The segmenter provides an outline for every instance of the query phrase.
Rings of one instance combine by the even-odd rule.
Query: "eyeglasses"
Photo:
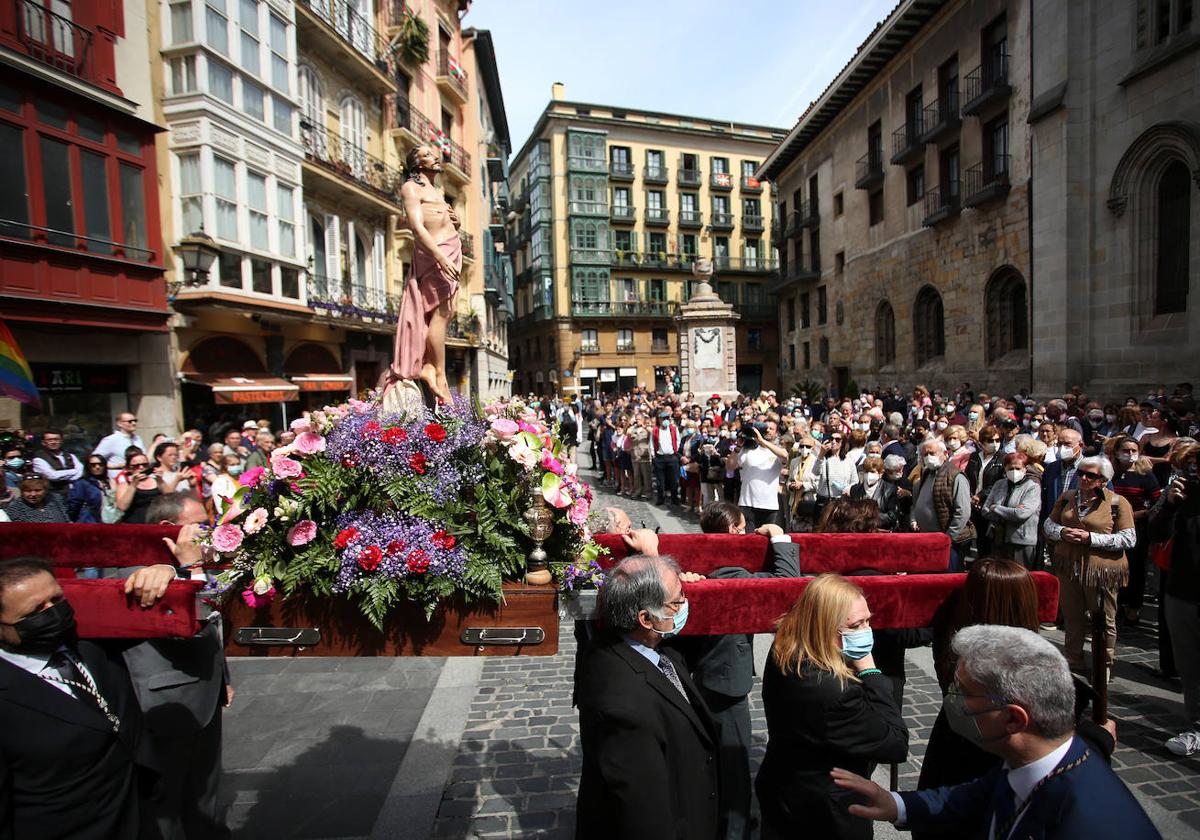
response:
[[[106,467],[105,462],[99,461],[88,462],[88,467],[100,467],[102,468]]]
[[[124,418],[121,422],[137,423],[138,421],[136,417],[132,418]]]
[[[684,596],[679,599],[665,602],[664,606],[670,607],[677,611],[683,607],[687,603],[687,599]]]
[[[1008,703],[1002,698],[986,694],[975,694],[966,692],[956,681],[946,692],[948,696],[951,695],[964,699],[969,698],[982,699],[986,700],[992,704],[994,708],[978,712],[968,712],[971,714],[984,714],[990,711],[996,711],[1005,707]]]

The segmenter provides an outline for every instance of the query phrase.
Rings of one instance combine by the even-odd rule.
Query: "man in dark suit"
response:
[[[751,782],[749,757],[752,733],[748,695],[753,686],[754,668],[752,634],[731,634],[719,636],[682,637],[669,643],[683,653],[700,692],[718,724],[720,736],[720,837],[736,840],[750,836]],[[766,570],[753,573],[741,567],[723,567],[711,572],[709,578],[796,577],[800,575],[798,545],[776,525],[766,523],[754,532],[769,537],[770,555]],[[703,533],[746,534],[746,520],[738,506],[728,502],[712,502],[703,509],[700,520]]]
[[[0,561],[0,838],[69,838],[73,840],[134,840],[139,834],[139,774],[135,765],[142,726],[140,713],[121,660],[94,643],[76,641],[74,615],[48,563],[28,557]]]
[[[715,840],[718,830],[718,729],[679,652],[661,647],[661,639],[677,634],[687,620],[687,604],[677,564],[668,557],[627,556],[609,571],[598,601],[604,631],[587,646],[577,667],[575,693],[580,714],[583,766],[578,797],[576,837],[581,839],[676,838],[680,840]]]
[[[219,614],[208,612],[198,633],[190,638],[146,640],[126,647],[123,654],[146,724],[148,744],[162,773],[161,796],[143,809],[143,837],[155,840],[219,840],[232,836],[216,803],[221,771],[222,709],[231,703],[233,694],[223,651]],[[147,522],[182,525],[177,541],[167,541],[181,567],[166,565],[123,568],[127,592],[144,605],[153,604],[177,576],[189,578],[194,570],[201,575],[197,527],[208,518],[202,504],[193,496],[179,493],[160,496],[147,510]]]
[[[849,806],[849,813],[870,819],[891,821],[904,828],[960,836],[1059,838],[1114,837],[1144,840],[1161,837],[1138,803],[1107,762],[1074,733],[1075,691],[1066,661],[1051,643],[1026,629],[981,624],[960,630],[951,644],[959,660],[954,686],[947,694],[943,706],[951,729],[986,751],[1002,757],[1004,764],[974,781],[950,787],[893,794],[863,777],[837,769],[832,772],[835,783],[865,798],[866,803]]]

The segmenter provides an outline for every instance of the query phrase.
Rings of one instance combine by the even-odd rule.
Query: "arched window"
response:
[[[931,286],[926,286],[921,290],[916,299],[914,307],[914,344],[916,365],[920,367],[944,355],[945,348],[943,303],[940,294]]]
[[[1002,269],[989,280],[985,291],[986,303],[986,328],[987,360],[989,364],[994,363],[1013,350],[1028,349],[1028,330],[1026,284],[1021,275],[1013,269]]]
[[[882,368],[889,365],[894,365],[896,356],[894,312],[889,302],[885,300],[880,302],[877,308],[875,320],[875,339],[876,345],[877,367]]]
[[[1175,160],[1166,167],[1157,184],[1157,232],[1154,292],[1154,310],[1156,315],[1186,311],[1189,276],[1191,221],[1190,217],[1191,201],[1189,172],[1183,162]]]

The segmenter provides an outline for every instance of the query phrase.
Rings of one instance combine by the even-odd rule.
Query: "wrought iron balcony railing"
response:
[[[632,180],[635,176],[635,167],[632,163],[625,161],[610,161],[609,168],[609,173],[611,178],[619,180]]]
[[[960,207],[959,183],[953,181],[948,189],[938,185],[927,188],[923,198],[924,206],[923,226],[930,227],[935,225],[958,214]]]
[[[615,204],[611,206],[610,217],[612,221],[617,222],[632,223],[636,221],[636,208],[630,205],[617,205]]]
[[[388,65],[391,54],[391,49],[388,43],[373,27],[371,21],[362,15],[346,0],[298,0],[299,3],[330,26],[344,42],[351,46],[356,52],[383,72],[390,74]]]
[[[744,214],[742,217],[742,226],[743,230],[755,232],[760,232],[764,230],[764,219],[762,215],[750,215]]]
[[[965,191],[964,206],[975,207],[986,202],[1006,196],[1010,188],[1010,155],[992,155],[989,159],[968,168],[965,172]]]
[[[400,307],[400,297],[375,288],[338,278],[331,278],[321,274],[309,273],[307,277],[307,295],[309,308],[337,317],[393,323],[397,320]]]
[[[991,102],[1007,98],[1011,92],[1008,77],[1008,63],[1009,57],[1007,53],[994,53],[986,58],[983,63],[968,73],[964,80],[964,103],[961,114],[968,115],[976,115]]]
[[[923,110],[922,123],[923,132],[921,138],[921,143],[933,143],[960,124],[959,93],[957,87],[946,90],[944,95]]]
[[[32,0],[16,0],[18,38],[31,58],[68,74],[90,81],[94,80],[93,45],[93,32],[67,18]]]
[[[683,168],[679,168],[677,179],[679,187],[698,187],[703,183],[702,173],[699,169]]]
[[[459,92],[464,99],[468,96],[468,76],[466,71],[453,56],[443,50],[438,53],[438,78],[448,78],[453,88]]]
[[[572,315],[576,317],[634,317],[667,318],[674,314],[677,307],[676,302],[651,299],[641,299],[625,301],[573,299],[572,304]]]
[[[667,167],[646,165],[643,170],[643,180],[648,183],[666,183],[669,179],[669,170]]]
[[[713,212],[711,215],[711,220],[710,224],[713,229],[730,230],[734,228],[734,218],[733,214],[726,212]]]
[[[877,147],[870,150],[856,161],[856,188],[863,189],[868,189],[882,181],[884,176],[882,149]]]
[[[679,227],[697,228],[702,226],[703,222],[703,215],[701,211],[693,210],[680,210],[678,223]]]
[[[328,131],[322,126],[316,126],[302,118],[301,123],[301,141],[308,159],[347,180],[353,182],[386,200],[399,204],[399,189],[403,182],[403,174],[359,147]]]
[[[892,151],[891,164],[901,165],[923,153],[924,147],[920,140],[923,131],[922,122],[922,112],[918,112],[912,119],[908,120],[892,134]]]

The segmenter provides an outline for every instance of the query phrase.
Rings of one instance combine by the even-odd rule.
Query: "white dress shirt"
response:
[[[0,648],[0,658],[9,662],[37,677],[42,678],[46,682],[69,696],[76,696],[70,686],[44,677],[46,675],[56,678],[60,677],[59,671],[50,665],[52,655],[48,653],[24,653]],[[73,659],[81,669],[86,667],[76,654]]]

